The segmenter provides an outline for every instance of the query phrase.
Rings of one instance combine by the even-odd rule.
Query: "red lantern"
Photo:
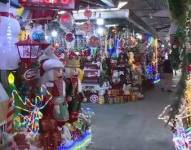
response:
[[[84,11],[84,16],[88,18],[89,19],[92,15],[92,11],[88,8]]]

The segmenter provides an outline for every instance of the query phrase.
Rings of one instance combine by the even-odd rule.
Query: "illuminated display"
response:
[[[54,8],[63,9],[74,9],[75,7],[75,0],[20,0],[20,3],[25,7],[43,7],[43,6],[47,8],[52,8],[56,9]]]

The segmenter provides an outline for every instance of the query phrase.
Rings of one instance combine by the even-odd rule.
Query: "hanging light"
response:
[[[51,34],[53,38],[54,37],[57,37],[58,36],[58,32],[54,30],[53,30]]]
[[[97,32],[99,35],[103,35],[104,33],[104,28],[103,27],[99,27],[97,30]]]
[[[96,21],[97,25],[101,25],[99,26],[104,25],[104,20],[101,16],[101,12],[99,15],[99,16]]]

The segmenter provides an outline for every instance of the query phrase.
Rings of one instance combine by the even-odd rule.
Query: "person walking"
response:
[[[172,86],[173,71],[173,69],[171,63],[169,59],[165,59],[162,66],[163,68],[162,67],[163,73],[162,86],[161,90],[164,91],[172,92],[171,88]]]

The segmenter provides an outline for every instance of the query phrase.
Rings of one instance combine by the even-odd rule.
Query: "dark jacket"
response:
[[[166,73],[173,73],[172,65],[171,64],[170,60],[165,60],[163,64],[163,72]]]

